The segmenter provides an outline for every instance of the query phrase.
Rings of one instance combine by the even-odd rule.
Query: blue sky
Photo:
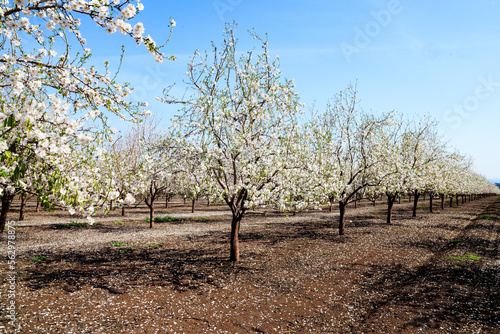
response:
[[[291,0],[283,1],[243,0],[175,1],[166,0],[156,1],[142,0],[146,9],[134,20],[143,22],[148,33],[159,43],[168,37],[167,23],[171,16],[177,23],[172,38],[164,51],[177,57],[175,62],[168,61],[158,66],[142,46],[137,48],[133,41],[117,34],[107,35],[87,24],[82,27],[97,62],[117,60],[121,45],[125,44],[127,51],[119,79],[131,82],[135,90],[133,98],[149,100],[152,111],[169,121],[176,109],[154,101],[166,86],[176,83],[175,92],[181,94],[188,59],[196,49],[209,50],[212,41],[220,45],[225,22],[237,21],[240,52],[250,50],[256,45],[249,37],[247,30],[254,28],[259,35],[268,34],[270,51],[274,55],[279,55],[283,76],[294,79],[302,102],[319,110],[324,109],[327,101],[348,84],[357,82],[363,109],[383,112],[395,109],[410,116],[432,115],[439,123],[440,131],[451,147],[473,157],[476,170],[491,179],[500,179],[499,131],[500,125],[500,5],[496,0],[413,1],[409,0],[361,1],[319,0],[307,1]]]

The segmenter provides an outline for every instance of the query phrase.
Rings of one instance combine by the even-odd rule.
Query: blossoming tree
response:
[[[131,130],[129,135],[132,138],[137,151],[135,167],[131,181],[131,186],[129,191],[146,204],[149,209],[149,214],[150,228],[154,228],[155,220],[155,203],[161,195],[170,190],[174,187],[174,175],[178,164],[175,155],[176,150],[172,140],[172,136],[160,127],[160,120],[155,118],[151,118],[141,123],[136,124]],[[125,168],[131,168],[127,163]]]
[[[227,26],[222,47],[213,47],[213,56],[195,54],[188,68],[190,87],[194,90],[192,100],[186,101],[183,114],[176,121],[181,133],[189,137],[188,150],[196,153],[207,178],[209,192],[212,196],[225,202],[232,211],[230,255],[230,261],[239,261],[240,257],[238,236],[242,219],[249,208],[275,201],[277,197],[279,174],[290,167],[287,161],[290,151],[291,139],[296,127],[296,118],[300,105],[292,81],[281,79],[277,59],[272,60],[269,54],[267,41],[253,35],[259,42],[263,51],[259,54],[253,51],[240,55],[236,48],[237,41],[234,35],[232,26]]]
[[[358,193],[367,187],[378,185],[380,181],[388,172],[384,171],[383,164],[385,158],[383,142],[379,140],[385,132],[390,131],[390,121],[393,117],[392,113],[382,114],[377,116],[363,111],[357,104],[357,90],[349,85],[344,91],[337,95],[335,101],[328,105],[326,112],[322,114],[313,126],[314,134],[313,140],[317,148],[312,158],[318,166],[317,171],[318,182],[324,181],[322,186],[316,188],[318,199],[327,198],[331,201],[336,200],[339,206],[340,213],[339,220],[339,234],[343,235],[345,231],[345,211],[348,204]]]
[[[67,192],[67,185],[75,180],[84,187],[92,182],[97,167],[82,163],[80,169],[73,169],[74,161],[66,159],[70,152],[77,152],[83,143],[93,141],[92,152],[105,137],[98,135],[97,128],[106,128],[106,114],[113,113],[123,119],[134,117],[142,112],[144,105],[140,103],[133,104],[124,100],[130,91],[129,85],[120,85],[109,72],[109,62],[103,73],[85,65],[91,60],[91,51],[86,46],[86,41],[78,28],[84,20],[95,23],[109,33],[119,32],[131,37],[139,44],[144,44],[147,49],[159,62],[166,58],[150,36],[145,36],[143,23],[136,23],[133,27],[129,22],[144,6],[138,1],[55,0],[51,1],[0,1],[0,176],[0,190],[2,197],[2,210],[6,212],[15,193],[32,191],[24,178],[38,172],[46,179],[58,179],[48,182],[41,188],[45,194],[37,194],[45,205],[59,201],[61,205],[87,213],[95,210],[94,205],[84,205],[98,198],[102,202],[106,194],[117,195],[106,187],[97,195],[99,184],[94,184],[92,193],[85,190],[70,198],[68,194],[76,194],[77,192]],[[0,216],[0,231],[4,229],[6,214]],[[89,151],[83,160],[73,156],[82,161],[97,156]],[[94,198],[84,198],[84,194],[94,193]],[[95,120],[100,120],[100,126],[92,126]],[[88,182],[83,179],[87,177],[91,178]],[[176,23],[171,21],[171,27]]]

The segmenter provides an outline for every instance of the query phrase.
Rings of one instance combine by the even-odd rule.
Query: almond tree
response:
[[[190,87],[193,91],[192,99],[185,102],[184,113],[176,121],[179,131],[189,139],[187,152],[196,154],[205,173],[212,197],[223,200],[232,211],[230,255],[230,260],[235,262],[240,260],[239,235],[241,221],[248,209],[262,204],[276,202],[278,195],[278,182],[284,181],[278,175],[290,167],[287,162],[290,152],[291,139],[296,127],[296,115],[299,111],[299,105],[292,81],[281,79],[278,67],[278,59],[272,60],[269,54],[267,41],[253,35],[262,48],[261,54],[252,51],[241,54],[236,51],[237,40],[234,36],[232,26],[226,26],[224,44],[218,49],[214,44],[212,58],[206,54],[202,57],[197,51],[189,64],[187,73],[190,79]],[[168,102],[168,96],[163,100]]]
[[[425,142],[429,135],[428,134],[435,131],[436,123],[427,117],[418,122],[408,121],[402,119],[398,121],[399,125],[395,129],[392,140],[387,140],[387,145],[388,149],[386,162],[384,165],[384,170],[389,172],[379,185],[380,191],[385,193],[388,207],[386,220],[389,225],[392,221],[392,210],[394,203],[398,197],[405,193],[410,189],[414,189],[418,186],[414,183],[421,180],[414,176],[423,170],[425,164],[431,162],[422,158],[422,149],[426,146]]]
[[[160,127],[160,120],[153,118],[135,125],[131,130],[130,137],[134,138],[133,141],[137,143],[138,147],[137,166],[133,176],[132,185],[130,192],[146,204],[149,209],[149,214],[150,228],[154,228],[155,201],[167,190],[172,189],[177,158],[174,156],[175,150],[171,140],[172,136]]]
[[[410,161],[413,161],[412,167],[410,171],[410,181],[408,184],[408,192],[413,195],[413,209],[412,216],[416,218],[419,197],[429,189],[435,194],[434,184],[437,170],[435,166],[444,156],[446,152],[446,147],[437,133],[437,128],[434,126],[422,126],[421,131],[417,131],[413,146],[407,151],[410,156]]]
[[[108,147],[105,153],[106,157],[101,166],[103,172],[108,173],[113,180],[114,187],[119,194],[115,203],[110,202],[110,211],[120,206],[122,216],[125,216],[125,210],[126,204],[131,204],[135,203],[135,199],[133,195],[137,192],[137,179],[136,174],[138,173],[141,162],[141,140],[139,131],[134,131],[134,127],[120,137]]]
[[[385,132],[390,132],[392,113],[377,115],[364,112],[357,104],[357,90],[351,85],[337,95],[335,101],[327,106],[327,110],[319,119],[313,127],[316,134],[314,140],[318,147],[313,158],[318,165],[319,180],[324,180],[325,186],[317,188],[319,197],[335,198],[339,206],[339,234],[343,235],[345,231],[345,213],[348,203],[361,191],[367,187],[377,185],[386,173],[383,168],[383,163],[385,158],[383,142],[379,140]]]
[[[189,149],[189,146],[184,146],[184,152],[185,154],[179,157],[178,166],[178,172],[175,177],[175,180],[178,191],[185,199],[189,199],[191,202],[191,212],[194,213],[196,201],[202,196],[206,196],[210,197],[208,190],[209,184],[206,176],[206,171],[203,167],[201,157],[196,147],[194,151]]]
[[[150,36],[144,36],[144,25],[139,22],[133,26],[128,22],[144,7],[140,2],[132,1],[57,0],[41,1],[1,1],[0,6],[0,91],[0,164],[2,207],[0,218],[0,231],[4,228],[6,214],[14,194],[28,190],[24,178],[39,172],[47,179],[56,178],[43,186],[44,194],[42,201],[45,205],[51,205],[58,201],[67,200],[63,207],[72,207],[85,214],[96,208],[88,202],[97,198],[102,202],[102,196],[112,193],[105,189],[98,195],[95,183],[92,191],[83,190],[70,199],[67,190],[67,181],[78,177],[80,183],[90,185],[95,178],[92,174],[97,167],[82,163],[80,167],[87,170],[74,170],[75,162],[67,159],[70,151],[77,151],[79,145],[90,139],[94,151],[104,138],[97,133],[99,128],[107,129],[106,115],[113,113],[124,119],[133,118],[144,110],[144,104],[133,104],[125,100],[130,91],[129,85],[120,85],[110,73],[109,62],[102,73],[87,65],[91,58],[91,51],[86,46],[86,41],[79,29],[81,22],[87,20],[101,27],[108,33],[120,32],[131,37],[139,44],[144,44],[149,52],[153,54],[157,61],[162,61],[165,57]],[[97,156],[90,152],[83,160]],[[94,195],[84,200],[83,194]],[[89,174],[91,179],[82,181]],[[99,125],[92,126],[97,119]],[[64,175],[69,170],[71,175]],[[75,155],[77,161],[82,160]]]

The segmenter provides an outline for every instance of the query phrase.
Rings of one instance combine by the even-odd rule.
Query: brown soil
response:
[[[409,203],[396,204],[394,211],[394,224],[385,224],[385,205],[361,205],[358,209],[348,208],[346,236],[337,236],[336,212],[306,212],[291,216],[275,213],[250,212],[241,224],[241,263],[232,264],[228,261],[230,217],[225,207],[199,205],[194,216],[188,213],[190,206],[179,201],[168,209],[170,216],[183,217],[181,221],[158,223],[153,231],[144,220],[147,214],[145,208],[135,208],[124,221],[117,212],[99,219],[103,225],[84,227],[60,227],[52,222],[76,220],[64,213],[34,213],[32,202],[25,222],[16,224],[16,314],[21,333],[360,333],[496,333],[500,332],[499,255],[500,203],[497,197],[490,197],[441,211],[437,205],[431,215],[423,201],[418,218],[412,218]],[[0,266],[2,273],[8,273],[6,250],[7,238],[5,232],[0,238],[2,253]],[[0,305],[7,305],[8,275],[2,274]],[[1,317],[0,325],[13,332],[7,318]],[[29,261],[41,255],[47,258],[40,262]]]

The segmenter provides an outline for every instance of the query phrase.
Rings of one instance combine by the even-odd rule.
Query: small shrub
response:
[[[115,221],[114,224],[122,225],[125,223],[122,221]]]
[[[455,243],[456,243],[460,242],[464,240],[464,238],[460,237],[461,238],[454,239],[450,242]]]
[[[69,223],[58,223],[54,225],[57,227],[65,228],[74,227],[84,227],[88,226],[88,223],[81,222],[75,222],[73,221]]]
[[[77,227],[83,227],[88,225],[89,224],[85,223],[76,222],[73,221],[69,223],[68,226]]]
[[[499,218],[489,215],[482,215],[478,217],[478,219],[489,220],[496,220]]]
[[[467,259],[476,261],[480,259],[480,257],[479,256],[467,254],[468,255],[458,256],[451,256],[446,259],[462,261],[467,260]]]
[[[47,257],[45,256],[37,256],[39,257],[35,257],[28,260],[30,261],[37,262],[41,262],[47,260]]]
[[[173,222],[182,221],[182,219],[169,216],[159,217],[161,216],[154,218],[155,222]],[[148,216],[146,219],[146,222],[150,222],[150,218]]]
[[[120,242],[110,242],[109,245],[111,247],[126,247],[133,246],[133,245]]]

